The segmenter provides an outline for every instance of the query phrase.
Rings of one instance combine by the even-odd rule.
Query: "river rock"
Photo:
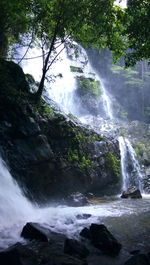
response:
[[[128,260],[126,261],[124,265],[150,265],[150,262],[147,256],[148,255],[142,254],[137,254],[139,255],[135,255]]]
[[[121,198],[136,198],[134,199],[138,198],[142,198],[142,196],[140,190],[136,187],[130,187],[132,188],[128,188],[125,192],[124,190],[121,196]]]
[[[48,262],[43,264],[46,265],[89,265],[84,261],[82,261],[74,257],[68,255],[62,254],[61,255],[59,254],[55,255],[57,254],[52,254],[49,258]]]
[[[80,235],[86,238],[90,239],[91,242],[94,246],[95,247],[102,251],[102,253],[106,254],[111,256],[119,254],[120,251],[122,246],[121,245],[108,230],[103,224],[91,224],[90,228],[89,229],[85,228],[81,231]]]
[[[0,264],[5,265],[34,265],[38,264],[38,261],[35,253],[31,250],[19,243],[18,243],[13,246],[1,252],[0,253]]]
[[[80,237],[81,236],[87,239],[91,239],[91,235],[90,230],[86,227],[82,229],[80,233]]]
[[[89,255],[89,251],[85,246],[85,245],[78,241],[73,239],[67,239],[65,240],[64,249],[64,253],[74,256],[76,256],[80,258],[85,258]]]
[[[51,234],[51,231],[48,229],[44,227],[40,224],[36,223],[30,223],[32,222],[28,223],[23,227],[22,233],[21,231],[21,236],[27,239],[34,240],[32,239],[38,240],[44,242],[49,242]]]

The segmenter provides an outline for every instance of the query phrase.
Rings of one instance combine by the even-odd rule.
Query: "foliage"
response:
[[[71,72],[83,73],[83,71],[81,67],[71,66],[70,67]]]
[[[143,157],[143,153],[146,151],[146,147],[144,143],[140,142],[139,141],[136,145],[135,150],[136,154],[141,157],[142,155]]]
[[[28,40],[30,36],[29,46],[37,45],[41,48],[43,61],[42,77],[36,95],[38,100],[42,94],[46,75],[54,61],[57,60],[59,55],[67,44],[72,46],[72,39],[78,42],[85,47],[93,45],[99,49],[108,46],[110,49],[115,51],[116,56],[119,56],[124,46],[124,41],[120,33],[122,32],[122,24],[125,18],[124,13],[120,8],[113,5],[114,0],[106,0],[108,1],[98,0],[93,1],[91,0],[83,0],[79,1],[75,0],[29,0],[15,1],[7,0],[7,6],[5,0],[1,0],[0,5],[0,10],[3,15],[0,20],[1,24],[1,28],[0,32],[2,43],[0,44],[1,54],[3,53],[2,50],[7,45],[3,45],[10,42],[12,38],[14,43],[24,39],[24,36],[19,34],[28,34]]]
[[[150,12],[150,1],[148,0],[128,0],[128,7],[126,13],[127,18],[128,16],[128,24],[127,22],[124,34],[125,33],[128,39],[128,49],[126,52],[125,58],[126,66],[133,65],[138,61],[145,59],[149,59],[150,57],[150,18],[149,20]]]
[[[120,160],[118,159],[117,158],[112,152],[109,152],[107,156],[107,161],[109,169],[113,172],[111,173],[119,177],[120,175]]]
[[[88,94],[96,98],[98,98],[99,97],[101,93],[100,86],[100,82],[95,80],[92,78],[88,78],[81,76],[82,77],[77,77],[78,90],[80,95],[83,96]]]
[[[78,151],[76,150],[69,150],[68,155],[68,160],[71,162],[78,163],[81,167],[86,168],[91,167],[93,163],[94,162],[90,159],[89,155],[87,156],[83,155],[79,155]]]
[[[31,12],[31,8],[30,10],[31,5],[31,1],[29,0],[23,0],[18,2],[17,0],[1,0],[0,3],[0,15],[1,13],[0,20],[0,58],[5,57],[8,50],[8,46],[12,43],[19,42],[21,41],[20,36],[20,34],[27,33],[28,33],[31,18],[29,15]]]

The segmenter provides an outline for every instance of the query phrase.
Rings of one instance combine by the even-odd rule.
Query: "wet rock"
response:
[[[27,223],[23,228],[22,233],[21,231],[21,236],[27,239],[33,240],[33,239],[45,242],[49,242],[50,238],[51,232],[50,230],[37,223]]]
[[[85,237],[83,238],[91,239],[91,234],[89,229],[85,227],[85,228],[82,229],[80,233],[80,236]]]
[[[89,204],[88,199],[83,194],[78,192],[78,193],[71,194],[67,199],[67,204],[68,202],[69,206],[77,207],[84,206]]]
[[[5,265],[11,265],[9,264],[18,265],[34,265],[38,264],[38,261],[36,256],[34,252],[26,247],[19,243],[18,243],[13,246],[1,252],[0,253],[0,264]]]
[[[130,187],[132,188],[128,188],[125,192],[124,190],[121,196],[121,198],[136,198],[134,199],[138,198],[142,198],[142,196],[140,190],[136,187]]]
[[[115,255],[119,254],[119,253],[121,249],[121,245],[108,230],[102,223],[101,225],[95,224],[91,224],[90,229],[91,237],[91,241],[95,247],[99,249],[104,253],[108,255]]]
[[[95,224],[91,224],[90,228],[88,229],[86,228],[81,231],[80,235],[86,238],[90,239],[91,242],[94,246],[95,247],[102,251],[102,253],[112,256],[118,255],[120,251],[122,246],[121,245],[108,230],[104,225]]]
[[[48,262],[43,264],[46,265],[86,265],[88,264],[84,261],[82,261],[74,257],[68,256],[70,255],[60,254],[62,255],[58,254],[52,254],[49,258]]]
[[[139,254],[140,250],[134,250],[129,253],[133,255]]]
[[[79,214],[75,217],[80,220],[81,219],[87,219],[91,217],[93,215],[89,214]]]
[[[64,253],[74,256],[76,256],[80,258],[86,258],[89,254],[89,250],[80,242],[76,240],[72,239],[67,239],[65,240],[64,249]]]
[[[150,263],[148,257],[144,254],[140,254],[136,255],[132,257],[128,260],[126,261],[124,265],[150,265]]]

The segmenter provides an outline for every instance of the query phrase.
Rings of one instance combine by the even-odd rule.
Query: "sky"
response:
[[[122,7],[126,7],[127,0],[117,0],[114,2]]]

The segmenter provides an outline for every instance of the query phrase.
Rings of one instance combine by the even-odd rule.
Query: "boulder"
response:
[[[90,239],[91,242],[94,246],[95,247],[102,251],[103,254],[106,254],[112,256],[118,255],[120,251],[122,246],[121,245],[108,230],[103,224],[91,224],[90,228],[89,229],[85,228],[81,231],[80,235],[86,238]]]
[[[67,255],[63,254],[59,255],[61,254],[52,254],[49,258],[47,263],[44,263],[44,265],[86,265],[88,264],[84,261],[78,260],[80,259]]]
[[[128,188],[125,192],[124,190],[121,196],[121,198],[136,198],[134,199],[138,198],[142,198],[142,196],[140,191],[137,187],[133,186],[135,187]]]
[[[0,264],[4,265],[8,265],[12,264],[17,265],[34,265],[38,264],[38,261],[36,256],[34,252],[26,247],[19,243],[18,243],[13,246],[1,252],[0,253]]]
[[[80,237],[81,236],[87,239],[91,239],[91,234],[89,229],[85,227],[85,228],[82,229],[80,233]]]
[[[36,223],[30,223],[32,222],[28,223],[24,226],[22,231],[21,233],[21,237],[23,237],[27,239],[34,240],[32,239],[38,240],[44,242],[49,242],[51,233],[50,229],[44,227],[40,224]]]
[[[64,249],[64,253],[74,256],[76,256],[80,258],[86,258],[89,254],[89,250],[80,242],[76,240],[72,239],[67,239],[65,240]]]
[[[149,259],[148,259],[147,255],[143,254],[137,254],[139,255],[135,255],[126,261],[124,265],[150,265]]]

